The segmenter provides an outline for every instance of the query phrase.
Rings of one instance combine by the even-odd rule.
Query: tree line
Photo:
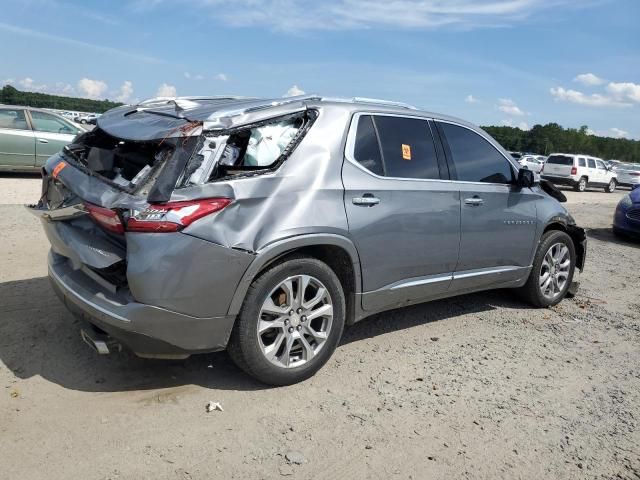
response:
[[[49,108],[63,110],[68,110],[97,113],[103,113],[113,108],[123,104],[107,100],[95,100],[83,98],[59,96],[43,93],[21,91],[10,85],[5,85],[0,91],[0,104],[21,105],[39,108]]]
[[[565,128],[556,123],[550,123],[545,125],[536,125],[530,130],[525,131],[515,127],[501,126],[487,126],[483,128],[508,150],[533,153],[547,155],[554,152],[571,153],[582,153],[606,159],[615,159],[628,162],[640,162],[640,141],[620,138],[603,137],[589,134],[588,126],[583,126],[579,129]],[[59,96],[42,93],[21,91],[9,85],[5,85],[0,91],[0,103],[45,108],[101,113],[123,104],[107,100],[94,100],[82,98]]]
[[[550,123],[545,125],[536,125],[528,131],[513,127],[503,126],[488,126],[483,128],[506,149],[511,151],[528,152],[545,155],[553,153],[581,153],[602,158],[606,160],[614,159],[626,162],[640,162],[640,141],[621,138],[602,137],[590,134],[587,126],[583,126],[579,129],[565,128],[556,123]]]

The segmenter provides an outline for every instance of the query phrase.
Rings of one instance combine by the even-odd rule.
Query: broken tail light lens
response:
[[[231,199],[225,198],[211,198],[192,201],[186,201],[170,202],[159,204],[151,204],[143,210],[139,211],[134,211],[127,222],[127,231],[132,232],[143,232],[152,233],[175,232],[179,231],[188,226],[195,221],[205,216],[219,211],[223,209],[231,203]]]
[[[95,222],[108,231],[118,234],[124,234],[124,226],[119,216],[116,211],[85,202],[84,205],[89,215]]]

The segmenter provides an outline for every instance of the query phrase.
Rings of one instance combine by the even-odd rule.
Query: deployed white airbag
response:
[[[274,163],[298,132],[298,128],[294,126],[295,120],[288,120],[252,129],[243,164],[246,166],[268,166]]]

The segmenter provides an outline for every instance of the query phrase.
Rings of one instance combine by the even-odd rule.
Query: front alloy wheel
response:
[[[565,231],[552,230],[544,233],[538,246],[527,282],[519,290],[520,295],[531,304],[537,307],[548,307],[557,304],[565,297],[573,279],[576,259],[575,247],[570,236]]]
[[[333,318],[333,306],[330,294],[324,284],[315,277],[308,275],[296,275],[286,279],[273,289],[264,301],[259,314],[257,334],[261,350],[266,359],[278,367],[293,368],[312,360],[322,349],[331,331]]]
[[[568,247],[562,243],[556,243],[550,247],[545,255],[540,269],[539,280],[540,291],[543,296],[551,301],[555,300],[565,289],[569,276],[571,265],[570,253]]]

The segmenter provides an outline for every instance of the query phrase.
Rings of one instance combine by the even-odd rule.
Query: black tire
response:
[[[584,192],[586,189],[588,185],[588,181],[586,177],[581,177],[578,182],[574,186],[574,190],[580,192]]]
[[[257,380],[263,383],[276,386],[289,385],[303,381],[314,375],[329,359],[338,345],[344,328],[346,314],[344,293],[340,281],[332,269],[319,260],[310,257],[294,255],[271,267],[254,280],[249,289],[231,335],[227,349],[230,356],[238,367]],[[333,305],[333,322],[329,333],[321,349],[312,359],[297,367],[285,368],[272,364],[264,355],[259,343],[257,329],[261,308],[269,293],[288,277],[301,274],[310,275],[322,282],[328,291]]]
[[[565,297],[573,279],[576,261],[575,247],[571,238],[567,233],[560,231],[553,230],[545,233],[540,240],[534,259],[532,269],[525,285],[519,289],[520,296],[529,303],[536,307],[549,307],[557,304]],[[570,256],[570,268],[566,284],[555,299],[550,299],[542,294],[539,283],[539,277],[544,259],[545,255],[551,247],[558,243],[562,243],[568,247]]]
[[[617,183],[615,179],[611,179],[609,183],[606,187],[604,187],[605,192],[609,193],[613,193],[616,189],[617,185]]]

